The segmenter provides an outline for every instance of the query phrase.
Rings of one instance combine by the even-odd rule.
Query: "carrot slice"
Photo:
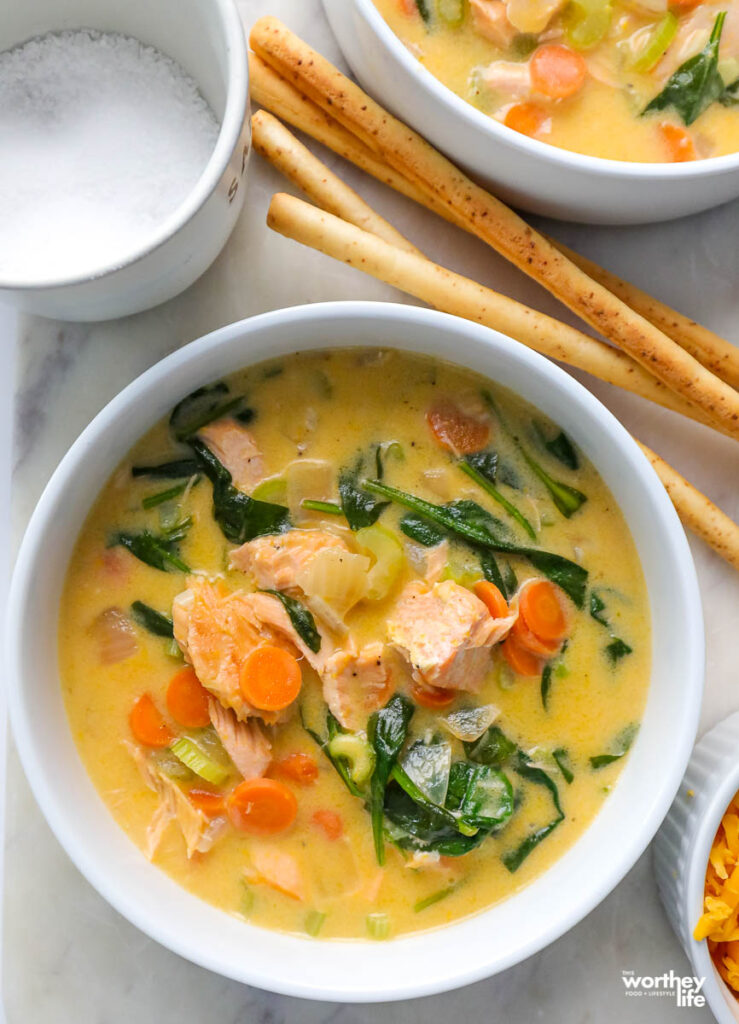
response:
[[[344,831],[341,817],[334,811],[327,809],[318,809],[312,816],[312,822],[323,831],[328,839],[334,841],[342,837]]]
[[[569,632],[569,622],[564,595],[560,588],[548,580],[538,579],[526,584],[521,590],[519,604],[519,611],[530,631],[543,641],[558,644],[562,642]]]
[[[171,715],[178,723],[187,728],[204,728],[210,724],[210,718],[208,708],[208,693],[202,685],[194,671],[191,667],[186,667],[177,673],[171,680],[168,687],[166,698],[167,707]]]
[[[166,747],[173,741],[174,735],[165,722],[163,717],[149,694],[144,694],[135,701],[128,718],[131,730],[136,740],[143,745],[153,747]]]
[[[488,421],[468,414],[459,409],[457,405],[448,399],[442,399],[429,409],[426,415],[427,422],[436,440],[441,446],[458,454],[467,454],[482,450],[488,443],[490,436],[490,425]]]
[[[493,618],[503,618],[508,614],[509,610],[508,604],[504,596],[498,587],[494,584],[486,580],[480,580],[474,586],[474,593],[485,605]]]
[[[241,669],[240,684],[242,693],[246,700],[259,710],[276,711],[284,709],[294,701],[300,692],[302,681],[301,669],[295,657],[284,649],[271,645],[264,645],[255,649],[246,659]]]
[[[519,646],[536,657],[549,659],[559,652],[560,642],[544,640],[530,630],[523,617],[520,615],[514,624],[510,635],[514,637]]]
[[[511,129],[528,136],[534,136],[540,131],[548,117],[547,112],[541,107],[533,103],[519,103],[510,107],[504,118],[504,124]]]
[[[318,767],[314,759],[307,754],[300,752],[294,752],[275,762],[272,766],[272,772],[287,778],[302,785],[309,785],[317,780],[319,773]]]
[[[501,646],[502,653],[509,666],[519,675],[529,677],[538,676],[542,673],[543,664],[542,660],[524,649],[518,642],[514,636],[509,635]]]
[[[226,805],[225,797],[222,793],[214,791],[201,789],[190,789],[187,794],[188,798],[195,808],[201,811],[207,817],[211,818],[216,817],[225,813]]]
[[[697,156],[693,138],[689,131],[682,127],[669,122],[660,122],[658,126],[660,133],[668,151],[672,162],[685,162],[695,160]]]
[[[226,809],[230,820],[236,829],[260,836],[275,835],[285,831],[293,824],[297,813],[297,799],[289,788],[279,781],[266,778],[258,778],[244,781],[233,789],[226,800]]]
[[[414,701],[421,706],[433,710],[445,708],[451,705],[457,695],[455,691],[437,687],[429,686],[418,686],[414,683],[411,688],[411,695]]]
[[[532,84],[535,91],[552,99],[563,99],[572,96],[582,88],[587,76],[587,64],[580,54],[561,44],[547,44],[538,48],[531,57],[530,67]]]

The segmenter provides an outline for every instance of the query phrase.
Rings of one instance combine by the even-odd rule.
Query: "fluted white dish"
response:
[[[704,884],[711,845],[724,813],[739,787],[739,711],[709,731],[696,745],[674,802],[654,842],[654,861],[660,895],[669,919],[690,961],[696,978],[705,978],[703,992],[719,1024],[737,1024],[739,1020],[739,1004],[714,967],[706,941],[697,942],[693,937],[693,930],[703,911]]]

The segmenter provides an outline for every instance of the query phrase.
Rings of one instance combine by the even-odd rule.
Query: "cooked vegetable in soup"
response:
[[[487,114],[518,132],[569,150],[611,159],[652,162],[688,161],[739,151],[739,7],[735,1],[702,3],[698,0],[481,0],[373,0],[388,23],[417,59],[449,88]]]
[[[384,938],[448,922],[502,900],[545,870],[581,835],[605,801],[637,732],[650,672],[649,612],[641,569],[626,525],[605,484],[569,438],[524,402],[465,369],[395,351],[349,349],[304,354],[256,366],[183,399],[113,473],[83,529],[71,562],[61,609],[60,646],[63,686],[71,725],[85,765],[111,812],[148,856],[194,894],[261,925],[324,937]]]

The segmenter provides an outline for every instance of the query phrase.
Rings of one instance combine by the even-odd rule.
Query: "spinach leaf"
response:
[[[148,510],[173,500],[183,494],[189,485],[188,480],[183,482],[165,490],[145,497],[142,501],[142,508]]]
[[[137,623],[154,635],[167,638],[173,638],[174,633],[172,620],[143,602],[139,601],[134,601],[131,606],[132,616]]]
[[[396,782],[391,781],[386,790],[384,800],[384,814],[388,821],[400,831],[390,830],[389,836],[399,848],[426,851],[437,851],[444,856],[462,856],[479,846],[488,835],[482,828],[472,835],[464,835],[451,826],[446,819],[432,806],[420,806]]]
[[[720,41],[726,15],[725,11],[718,14],[708,41],[703,49],[680,65],[668,80],[664,88],[645,108],[641,115],[674,107],[686,126],[690,125],[714,102],[722,97],[726,88],[718,68]]]
[[[638,732],[638,724],[632,723],[624,728],[615,739],[610,752],[590,757],[590,763],[592,768],[597,770],[609,765],[622,758],[629,751]]]
[[[509,820],[514,810],[513,790],[508,776],[499,769],[489,766],[460,761],[455,763],[452,768],[457,769],[454,778],[450,772],[450,789],[459,787],[464,780],[464,791],[458,807],[458,812],[464,822],[473,827],[490,831],[501,826]]]
[[[150,477],[156,479],[181,479],[190,477],[199,473],[199,465],[194,459],[179,459],[157,465],[145,466],[133,466],[131,472],[133,478]]]
[[[429,5],[429,0],[415,0],[417,9],[422,19],[426,25],[429,25],[431,20],[431,13]]]
[[[726,86],[722,94],[719,98],[719,102],[723,105],[729,107],[739,105],[739,77]]]
[[[121,546],[127,549],[138,559],[148,565],[161,571],[177,571],[185,573],[190,571],[189,567],[179,556],[179,542],[184,536],[189,523],[177,532],[169,532],[158,535],[147,529],[137,532],[118,532],[108,542],[108,547]]]
[[[491,453],[482,453],[468,456],[459,463],[460,469],[507,511],[510,516],[519,524],[532,539],[536,540],[536,532],[530,522],[498,489],[495,485],[495,478],[497,466],[497,456]]]
[[[435,547],[444,539],[445,533],[431,521],[422,516],[409,512],[401,520],[399,525],[402,532],[411,539],[425,547]]]
[[[563,777],[568,785],[572,783],[574,779],[574,775],[569,765],[569,758],[567,752],[564,748],[559,748],[552,751],[552,756],[558,766]]]
[[[611,666],[615,666],[622,658],[634,651],[626,642],[616,636],[605,648],[605,652]]]
[[[596,591],[592,589],[590,596],[590,614],[593,619],[605,627],[610,629],[610,625],[604,614],[607,605]]]
[[[576,449],[566,434],[562,431],[552,439],[547,439],[547,435],[543,424],[538,421],[534,421],[534,429],[540,442],[549,453],[568,468],[574,471],[579,469],[579,459]]]
[[[243,396],[229,397],[229,388],[225,383],[220,382],[209,387],[200,388],[180,401],[173,410],[170,417],[170,427],[177,441],[187,441],[202,428],[212,422],[236,410],[243,402]]]
[[[552,779],[544,770],[533,765],[527,755],[519,749],[513,760],[515,771],[522,777],[535,784],[545,787],[549,792],[560,820],[565,817],[561,806],[558,788]]]
[[[408,728],[415,709],[415,705],[402,694],[395,694],[382,709],[373,713],[370,717],[368,725],[368,739],[375,752],[375,766],[371,780],[371,813],[374,842],[378,863],[382,865],[385,859],[383,829],[383,809],[387,785],[398,756],[407,738]]]
[[[360,455],[352,468],[344,469],[339,475],[339,490],[343,511],[351,529],[355,531],[373,525],[389,502],[379,502],[367,494],[359,485],[359,478],[363,470],[364,457]]]
[[[502,859],[504,865],[511,873],[515,872],[529,855],[561,822],[565,816],[560,801],[558,788],[549,775],[541,769],[533,765],[525,754],[519,750],[514,760],[515,771],[522,777],[537,785],[541,785],[549,791],[557,814],[555,818],[547,824],[539,828],[534,829],[517,847],[503,854]]]
[[[498,726],[492,725],[475,741],[463,743],[464,750],[469,760],[481,765],[499,767],[511,758],[518,749],[516,744],[507,737]]]
[[[556,818],[547,824],[533,831],[515,848],[503,854],[502,859],[504,865],[510,873],[515,873],[524,861],[537,846],[552,833],[561,822],[562,818]]]
[[[351,775],[350,768],[344,759],[334,757],[330,750],[330,742],[336,736],[345,731],[330,710],[327,710],[326,721],[326,738],[321,737],[319,733],[307,725],[304,714],[304,710],[301,704],[300,713],[302,727],[321,749],[344,783],[349,792],[354,796],[362,799],[363,795]]]
[[[401,444],[397,441],[393,441],[377,444],[375,450],[375,461],[376,475],[378,479],[382,480],[384,476],[384,466],[388,457],[392,456],[399,461],[404,461],[405,455]]]
[[[588,572],[583,567],[557,554],[538,549],[515,545],[501,538],[498,532],[503,525],[474,501],[459,501],[446,505],[437,505],[376,480],[368,480],[363,483],[364,488],[408,508],[435,523],[443,529],[460,537],[472,545],[526,558],[532,565],[562,588],[579,608],[583,608]]]
[[[475,835],[479,828],[467,823],[463,817],[455,815],[445,807],[435,803],[429,799],[410,777],[403,767],[396,761],[391,772],[391,778],[404,790],[414,803],[440,822],[444,822],[449,828],[466,836]]]
[[[278,590],[266,590],[262,592],[271,594],[280,600],[284,607],[297,634],[311,651],[318,653],[321,647],[321,636],[317,629],[313,615],[305,606],[295,599]]]
[[[283,532],[290,527],[289,510],[283,506],[253,499],[233,486],[231,474],[203,442],[193,438],[190,443],[198,462],[199,467],[213,486],[213,514],[225,537],[233,543],[240,544],[259,536]]]
[[[510,600],[517,589],[518,583],[516,575],[510,563],[504,563],[503,570],[499,567],[498,562],[491,551],[482,551],[480,558],[481,568],[485,579],[495,584],[501,591],[506,599]]]
[[[544,710],[548,710],[548,700],[552,682],[552,663],[547,661],[542,672],[540,690],[542,705]]]

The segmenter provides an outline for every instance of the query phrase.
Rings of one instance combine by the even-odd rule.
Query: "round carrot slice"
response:
[[[556,641],[548,641],[541,638],[530,630],[520,613],[510,633],[520,647],[539,658],[549,659],[559,652],[561,644]]]
[[[266,778],[258,778],[244,781],[233,789],[226,801],[227,814],[233,825],[239,830],[260,836],[275,835],[287,830],[294,822],[297,812],[297,799],[289,788],[279,781]]]
[[[296,698],[300,692],[302,681],[301,669],[295,657],[284,649],[271,645],[263,645],[252,651],[242,666],[240,680],[241,691],[245,699],[257,709],[269,711],[279,711],[290,705]]]
[[[509,635],[500,648],[505,659],[514,672],[520,675],[528,677],[540,676],[543,666],[542,660],[524,649],[518,642],[514,636]]]
[[[339,839],[343,834],[343,823],[341,817],[334,811],[327,809],[321,809],[314,812],[311,819],[313,823],[323,831],[328,839],[334,841]]]
[[[658,126],[660,133],[669,153],[672,162],[684,162],[696,160],[697,155],[693,138],[690,132],[684,128],[669,122],[661,122]]]
[[[548,117],[547,112],[541,107],[533,103],[519,103],[510,107],[504,118],[504,124],[511,129],[528,136],[534,136],[540,131]]]
[[[587,64],[580,54],[560,44],[547,44],[538,48],[531,57],[530,67],[532,84],[535,91],[545,96],[555,99],[563,99],[572,96],[581,89],[587,76]]]
[[[174,719],[186,728],[204,728],[210,724],[210,717],[208,709],[208,693],[202,685],[194,671],[191,667],[185,667],[170,680],[166,697],[167,708]]]
[[[455,691],[437,687],[429,686],[420,686],[413,684],[411,688],[411,694],[414,701],[421,706],[432,710],[436,710],[445,708],[452,704],[457,694]]]
[[[272,769],[274,773],[287,778],[302,785],[309,785],[317,780],[319,773],[318,767],[314,759],[307,754],[300,752],[294,752],[274,762]]]
[[[519,602],[519,612],[531,632],[543,641],[560,644],[569,632],[569,622],[564,595],[560,588],[548,580],[538,579],[526,584],[521,590]]]
[[[508,604],[504,596],[498,587],[494,584],[486,580],[481,580],[474,585],[474,594],[485,604],[493,618],[503,618],[508,614],[509,610]]]
[[[135,701],[128,718],[131,730],[136,740],[143,745],[153,747],[167,747],[173,741],[174,735],[165,722],[163,717],[149,694],[144,694]]]
[[[468,454],[482,450],[488,443],[490,436],[490,425],[488,421],[468,414],[459,409],[457,405],[448,399],[441,399],[427,411],[426,418],[429,426],[436,440],[441,446],[458,454]]]
[[[199,810],[208,818],[216,817],[225,813],[226,804],[224,794],[215,791],[200,789],[190,789],[187,794],[188,798],[195,808]]]

